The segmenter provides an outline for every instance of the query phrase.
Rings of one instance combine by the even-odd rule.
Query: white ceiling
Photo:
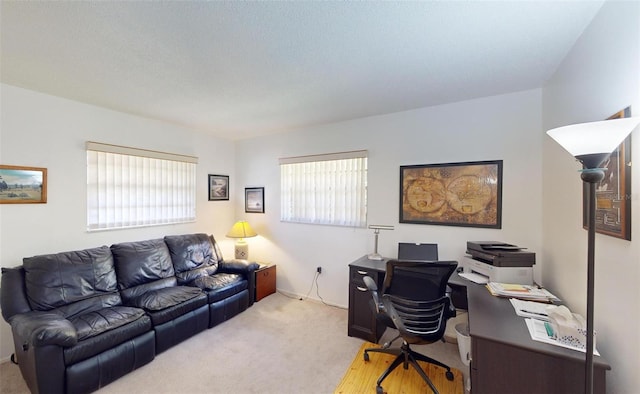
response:
[[[1,82],[138,115],[185,125],[228,139],[244,139],[303,127],[542,87],[602,5],[603,1],[490,1],[366,2],[303,1],[283,2],[190,1],[100,2],[21,2],[1,0]]]

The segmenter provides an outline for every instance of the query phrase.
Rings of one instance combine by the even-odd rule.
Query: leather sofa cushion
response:
[[[71,304],[75,302],[106,294],[109,298],[109,302],[119,304],[119,300],[115,300],[110,296],[117,293],[117,283],[112,254],[107,246],[90,249],[36,256],[23,259],[26,292],[30,305],[33,310],[45,311]],[[99,301],[96,305],[98,309],[103,307]]]
[[[136,320],[145,314],[142,309],[122,306],[116,306],[107,308],[74,317],[73,319],[69,319],[76,329],[78,340],[81,341],[118,327],[122,326]]]
[[[237,274],[218,273],[214,275],[195,279],[190,285],[195,286],[206,291],[209,303],[216,302],[238,293],[248,288],[248,283],[241,275]]]
[[[206,295],[198,288],[192,287],[176,286],[147,292],[131,300],[132,305],[144,309],[150,316],[154,325],[159,325],[180,316],[201,306],[206,305],[207,299]]]
[[[86,299],[67,305],[55,309],[55,311],[59,313],[67,319],[72,319],[78,316],[105,308],[122,305],[122,300],[120,294],[116,290],[112,293],[106,294],[91,298]]]
[[[185,234],[187,235],[167,236],[164,239],[170,252],[177,279],[179,284],[185,284],[190,282],[199,277],[211,275],[217,271],[220,258],[217,254],[212,240],[207,234]]]
[[[189,300],[196,297],[202,293],[196,288],[178,286],[176,287],[172,287],[150,291],[143,294],[136,298],[131,300],[133,305],[137,307],[142,308],[148,311],[156,311],[168,308]]]
[[[168,248],[162,239],[115,244],[110,247],[113,254],[118,283],[118,288],[122,290],[145,284],[167,278],[174,277],[174,270]]]
[[[122,343],[152,330],[152,326],[150,317],[143,313],[140,317],[123,325],[104,331],[97,335],[89,337],[73,346],[64,349],[64,361],[65,365],[69,366],[113,348]]]

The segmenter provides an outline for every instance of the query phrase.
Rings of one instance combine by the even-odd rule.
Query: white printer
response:
[[[468,256],[464,256],[461,263],[464,273],[472,273],[481,275],[488,278],[488,281],[495,282],[533,285],[533,266],[535,263],[535,253],[521,251],[523,248],[501,242],[491,241],[475,241],[473,242],[467,242],[467,250]]]
[[[533,267],[497,267],[487,263],[474,259],[469,256],[464,256],[461,261],[464,273],[475,273],[487,277],[487,281],[494,282],[531,285],[533,284]]]

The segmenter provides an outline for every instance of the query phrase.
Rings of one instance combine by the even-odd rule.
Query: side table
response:
[[[276,292],[276,265],[266,265],[261,267],[255,271],[255,300],[256,302],[267,296]]]

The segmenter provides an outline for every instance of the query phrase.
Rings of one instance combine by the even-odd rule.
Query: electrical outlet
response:
[[[322,272],[322,267],[318,266],[316,270],[318,274],[321,274]]]

